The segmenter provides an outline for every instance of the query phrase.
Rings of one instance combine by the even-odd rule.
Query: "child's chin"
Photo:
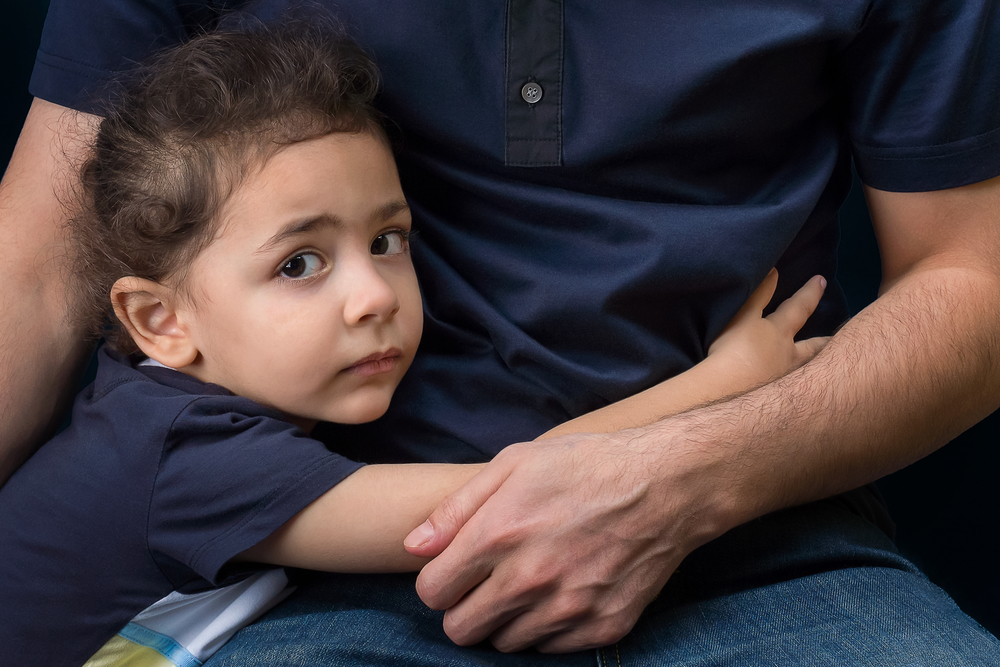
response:
[[[362,424],[371,422],[383,416],[388,409],[388,405],[367,408],[355,411],[339,412],[326,421],[343,424]]]

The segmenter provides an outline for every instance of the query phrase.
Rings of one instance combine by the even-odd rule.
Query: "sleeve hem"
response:
[[[941,190],[972,184],[1000,175],[1000,128],[981,135],[941,145],[925,147],[870,147],[854,145],[854,157],[860,178],[865,184],[877,189],[896,192],[915,192]]]
[[[298,483],[276,495],[266,498],[255,512],[229,531],[206,544],[191,560],[191,567],[215,585],[224,567],[233,557],[260,542],[305,508],[339,483],[366,464],[351,461],[347,466],[341,457],[331,456],[306,472]],[[331,472],[331,468],[335,469],[332,476],[324,474]]]
[[[98,93],[105,89],[114,75],[111,71],[95,68],[84,63],[70,60],[39,50],[28,86],[30,93],[35,97],[69,108],[88,113],[100,113],[101,102]]]

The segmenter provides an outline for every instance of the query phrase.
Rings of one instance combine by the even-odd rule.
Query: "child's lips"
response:
[[[396,366],[400,360],[401,354],[400,350],[392,348],[386,351],[375,353],[359,360],[344,370],[344,372],[362,377],[368,377],[392,371]]]

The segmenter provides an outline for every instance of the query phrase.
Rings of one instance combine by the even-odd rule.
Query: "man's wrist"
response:
[[[629,433],[631,445],[640,455],[639,463],[649,474],[664,512],[671,514],[674,520],[684,516],[682,538],[691,550],[720,536],[729,530],[760,515],[752,509],[762,505],[761,499],[748,495],[756,486],[747,482],[748,472],[740,461],[743,452],[737,451],[736,434],[728,431],[726,421],[716,419],[717,404],[686,412]]]

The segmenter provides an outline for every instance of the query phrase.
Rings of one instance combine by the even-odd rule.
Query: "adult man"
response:
[[[622,646],[646,662],[730,656],[799,664],[807,659],[843,664],[850,656],[819,641],[816,627],[836,627],[839,634],[885,621],[870,637],[851,636],[847,654],[880,651],[881,664],[901,664],[906,650],[950,664],[985,662],[996,641],[979,635],[885,544],[880,507],[863,488],[833,502],[799,505],[853,489],[925,455],[998,405],[1000,246],[996,222],[1000,193],[1000,121],[997,114],[998,17],[989,2],[812,2],[637,4],[512,0],[504,7],[467,3],[461,8],[338,2],[338,10],[380,62],[385,78],[384,110],[403,127],[402,176],[425,240],[416,253],[428,307],[425,346],[386,423],[331,440],[358,444],[345,452],[367,459],[366,441],[392,443],[396,459],[472,460],[534,436],[561,420],[638,390],[696,361],[765,271],[777,264],[787,291],[817,271],[832,277],[836,216],[851,152],[864,179],[882,250],[885,280],[880,301],[844,327],[813,363],[744,396],[625,434],[506,449],[488,470],[407,542],[429,556],[458,536],[417,582],[423,600],[444,610],[447,634],[463,645],[487,639],[506,652],[529,646],[557,652],[615,643],[668,581],[666,590]],[[79,354],[50,256],[58,253],[58,209],[48,189],[73,144],[54,144],[59,108],[37,101],[2,190],[10,276],[6,380],[5,415],[6,443],[25,442],[41,426],[10,417],[44,401],[54,376],[68,377]],[[209,4],[107,2],[100,10],[54,1],[32,91],[43,99],[90,112],[103,76],[215,19]],[[830,329],[844,319],[843,303],[831,294],[809,333]],[[327,590],[351,601],[377,595],[341,578]],[[777,650],[737,636],[748,627],[771,631]],[[773,630],[825,604],[809,629]],[[696,625],[707,609],[739,622]],[[375,625],[386,651],[391,604]],[[42,316],[20,318],[30,288]],[[255,10],[264,17],[282,10],[281,2],[263,2]],[[948,653],[930,636],[962,636]],[[382,593],[409,582],[366,581]],[[910,607],[924,613],[911,627],[899,609]],[[796,594],[802,598],[780,614],[772,607]],[[248,644],[230,646],[235,665]]]

